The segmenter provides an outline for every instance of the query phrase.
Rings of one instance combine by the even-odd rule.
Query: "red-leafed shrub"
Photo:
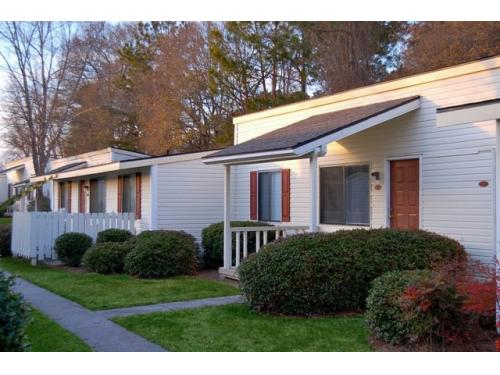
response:
[[[454,350],[471,349],[480,334],[489,329],[492,333],[495,326],[496,296],[496,282],[494,268],[471,262],[466,268],[461,264],[448,263],[437,267],[433,270],[388,272],[375,280],[367,300],[367,324],[375,337],[391,344],[408,345],[423,345],[432,350]]]

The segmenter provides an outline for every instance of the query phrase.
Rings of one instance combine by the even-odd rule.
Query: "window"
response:
[[[103,177],[99,179],[90,180],[90,213],[104,213],[106,210],[106,181]]]
[[[68,191],[67,184],[64,182],[59,182],[59,209],[63,210],[67,210],[68,206]]]
[[[281,171],[275,172],[260,172],[258,175],[258,206],[259,220],[266,221],[281,221],[282,210],[281,203]]]
[[[369,225],[369,168],[366,164],[361,166],[331,167],[321,168],[320,173],[320,222],[324,224]]]
[[[123,177],[123,182],[122,205],[122,212],[134,213],[136,209],[136,182],[135,175],[127,175]]]

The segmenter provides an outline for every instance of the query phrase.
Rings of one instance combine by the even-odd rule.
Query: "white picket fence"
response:
[[[57,259],[54,249],[54,245],[55,239],[63,233],[72,232],[77,232],[84,233],[90,236],[95,240],[98,232],[111,228],[126,229],[135,234],[135,220],[134,213],[108,213],[80,214],[76,213],[72,214],[55,212],[14,212],[13,216],[11,248],[13,255],[28,258],[36,258],[40,260]]]

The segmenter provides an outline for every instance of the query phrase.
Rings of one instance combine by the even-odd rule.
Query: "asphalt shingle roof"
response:
[[[362,121],[418,99],[418,96],[404,98],[331,112],[313,116],[279,129],[270,132],[250,140],[214,153],[206,157],[208,159],[218,157],[238,155],[252,153],[291,149],[296,148],[322,137],[332,134]]]
[[[84,167],[87,163],[84,161],[82,162],[77,162],[65,165],[62,166],[49,171],[50,172],[45,173],[46,175],[51,174],[58,173],[69,170],[74,168],[79,169]],[[76,167],[80,167],[81,168],[76,168]]]

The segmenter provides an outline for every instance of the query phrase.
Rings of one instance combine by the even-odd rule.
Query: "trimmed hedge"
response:
[[[70,232],[60,235],[55,241],[55,250],[58,256],[65,264],[73,266],[79,266],[81,262],[82,258],[85,253],[92,245],[93,241],[91,237],[83,233]]]
[[[11,250],[11,238],[12,232],[11,225],[0,225],[0,256],[3,257],[7,257],[12,255]]]
[[[131,232],[127,230],[121,229],[109,229],[102,231],[97,234],[96,243],[103,243],[107,242],[122,243],[128,240],[133,236]]]
[[[29,311],[27,306],[20,295],[11,291],[14,281],[14,277],[7,278],[0,271],[0,352],[5,352],[24,351],[28,348],[25,331],[29,321]]]
[[[102,274],[123,273],[124,269],[125,257],[132,249],[131,247],[126,245],[127,244],[112,242],[106,242],[102,243],[97,243],[86,251],[81,262],[85,268],[90,271]]]
[[[215,223],[203,229],[202,234],[203,257],[204,267],[208,269],[217,269],[223,265],[223,239],[224,225],[223,221],[218,223]],[[273,226],[264,222],[242,221],[231,221],[231,227],[245,227],[268,226]],[[248,249],[255,249],[255,233],[250,232],[248,235]],[[274,232],[270,232],[268,240],[273,241],[275,236]],[[235,252],[235,234],[233,234],[233,252]]]
[[[239,267],[239,277],[243,293],[251,307],[258,311],[283,314],[327,314],[339,311],[350,311],[364,308],[371,282],[377,277],[391,270],[424,269],[435,263],[454,259],[464,263],[467,258],[464,248],[456,241],[433,233],[422,231],[403,231],[388,229],[359,229],[329,233],[316,233],[293,236],[267,245],[257,254],[251,256]]]
[[[158,278],[186,274],[193,274],[197,269],[197,261],[198,247],[193,236],[181,231],[163,231],[146,231],[137,236],[135,247],[125,258],[125,271],[129,274],[144,278]]]

